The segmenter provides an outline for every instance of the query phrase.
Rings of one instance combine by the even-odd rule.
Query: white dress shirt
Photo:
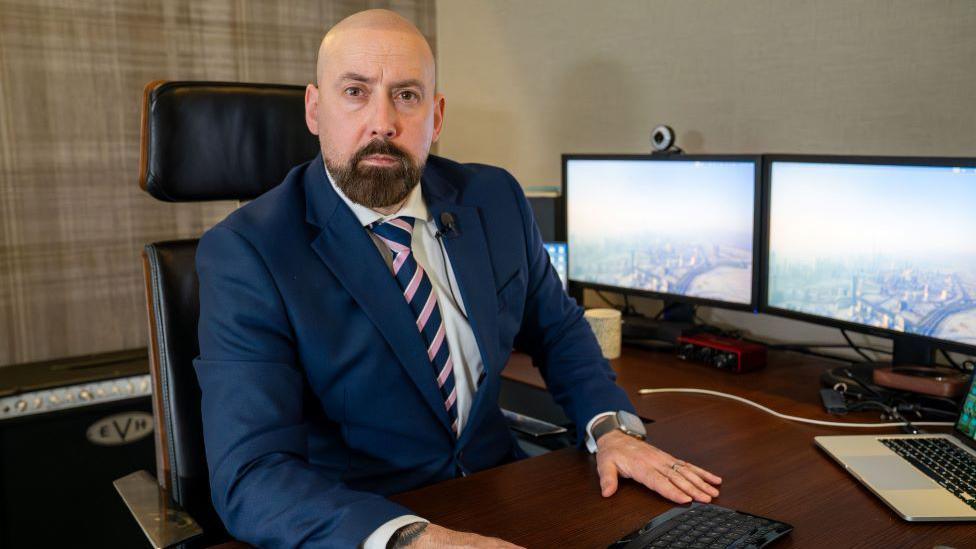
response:
[[[396,213],[386,216],[352,201],[336,185],[331,175],[326,171],[330,182],[338,195],[349,207],[371,238],[392,272],[392,254],[385,244],[371,231],[365,228],[379,220],[386,221],[397,217],[408,216],[416,219],[411,238],[411,253],[430,279],[445,328],[445,335],[454,366],[459,433],[464,430],[477,386],[477,382],[483,370],[483,364],[475,337],[467,318],[460,292],[450,260],[436,235],[437,227],[427,209],[419,184],[411,191],[402,207]],[[392,536],[398,529],[414,522],[430,522],[415,515],[405,515],[390,520],[379,527],[364,541],[363,549],[384,549]],[[597,414],[586,426],[587,438],[587,447],[592,453],[597,449],[590,430],[596,420],[612,412]]]

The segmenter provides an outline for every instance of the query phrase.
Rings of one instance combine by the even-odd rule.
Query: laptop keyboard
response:
[[[879,441],[976,510],[976,457],[944,438],[883,438]]]
[[[714,548],[763,548],[791,531],[793,527],[781,522],[756,516],[709,504],[692,503],[690,507],[676,507],[654,518],[646,526],[613,544],[609,548],[620,549],[693,548],[697,549]]]

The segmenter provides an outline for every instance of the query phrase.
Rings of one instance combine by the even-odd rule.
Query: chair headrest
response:
[[[157,81],[147,84],[143,96],[140,172],[140,186],[155,198],[167,201],[247,200],[255,198],[278,184],[292,167],[314,158],[319,152],[319,141],[307,129],[304,118],[304,87],[288,85],[175,81]]]

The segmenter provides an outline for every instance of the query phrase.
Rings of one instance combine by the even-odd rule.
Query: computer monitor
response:
[[[763,240],[763,311],[894,338],[896,362],[930,362],[933,346],[969,353],[976,351],[976,159],[949,159],[770,156],[765,161],[766,233]]]
[[[568,286],[568,275],[567,244],[563,242],[544,242],[544,246],[550,258],[551,263],[559,278],[562,284],[563,289],[566,290]]]
[[[551,191],[538,191],[531,187],[526,190],[526,195],[533,213],[534,218],[544,241],[565,242],[565,209],[563,205],[563,198],[560,193]]]
[[[758,279],[754,250],[758,244],[759,157],[735,155],[563,155],[563,167],[570,282],[585,287],[656,297],[671,301],[753,310],[757,304]]]

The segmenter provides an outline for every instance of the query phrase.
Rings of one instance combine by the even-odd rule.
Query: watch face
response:
[[[620,424],[626,431],[642,435],[646,435],[646,430],[643,423],[637,415],[624,411],[618,411],[617,417]]]

